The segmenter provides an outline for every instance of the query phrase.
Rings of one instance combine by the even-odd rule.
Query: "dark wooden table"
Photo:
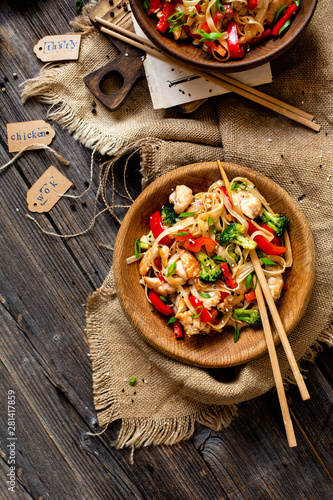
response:
[[[1,316],[0,352],[1,416],[0,428],[1,468],[1,498],[44,499],[230,499],[332,499],[332,354],[325,345],[314,364],[308,365],[307,384],[312,398],[307,402],[301,401],[297,388],[291,386],[288,395],[299,447],[288,449],[277,397],[273,392],[239,406],[239,415],[227,430],[217,433],[198,425],[193,439],[175,446],[140,449],[135,452],[135,463],[131,466],[129,450],[118,451],[111,447],[120,425],[115,423],[100,437],[85,436],[87,431],[94,432],[98,426],[92,398],[91,365],[85,329],[85,305],[88,295],[101,285],[112,262],[112,251],[107,248],[115,242],[118,225],[109,214],[101,215],[91,233],[79,238],[63,239],[43,235],[27,217],[26,191],[52,163],[58,165],[46,151],[34,151],[26,154],[0,174],[1,232],[0,300]],[[0,1],[0,26],[1,90],[1,164],[12,158],[7,149],[6,123],[45,118],[46,106],[33,100],[21,105],[19,83],[36,75],[42,66],[31,49],[42,36],[69,31],[69,22],[76,14],[74,0]],[[96,160],[93,189],[85,197],[85,202],[62,199],[42,221],[47,230],[60,233],[72,233],[84,229],[90,221],[98,182],[98,164]],[[89,180],[90,152],[54,123],[56,134],[52,146],[70,161],[70,166],[58,168],[76,184],[71,193],[82,193]],[[16,437],[14,453],[7,445],[8,441],[8,391],[14,391],[16,406]],[[139,175],[137,157],[132,163],[130,182],[133,196],[137,196]],[[15,458],[15,492],[9,490],[10,461]],[[120,167],[117,175],[121,180],[122,172]],[[104,208],[99,199],[98,208]]]

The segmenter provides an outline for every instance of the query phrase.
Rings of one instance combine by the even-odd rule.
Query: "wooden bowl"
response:
[[[210,368],[230,367],[242,364],[259,356],[266,352],[266,343],[262,329],[244,328],[237,343],[233,342],[233,329],[229,328],[222,333],[211,336],[202,336],[186,337],[181,340],[175,339],[172,328],[166,325],[166,318],[154,310],[146,299],[143,286],[139,284],[138,262],[126,265],[126,258],[134,254],[134,241],[149,232],[149,219],[152,214],[168,201],[171,190],[178,184],[185,184],[192,188],[194,193],[204,191],[214,182],[221,178],[216,162],[209,162],[190,165],[176,169],[160,177],[147,187],[134,202],[121,225],[115,244],[113,268],[118,296],[125,314],[138,333],[151,345],[166,355],[192,365]],[[314,283],[315,271],[315,258],[313,238],[306,219],[290,196],[280,187],[267,177],[255,171],[235,164],[223,163],[224,168],[230,180],[237,175],[249,178],[266,198],[275,212],[287,215],[291,221],[289,231],[294,259],[294,263],[286,280],[287,289],[277,305],[286,332],[290,333],[300,320],[309,302]],[[278,342],[277,333],[274,340]]]
[[[182,63],[190,64],[195,68],[202,71],[220,73],[236,72],[248,70],[257,67],[274,59],[288,49],[299,37],[310,21],[317,4],[317,0],[302,0],[300,8],[293,20],[290,28],[283,36],[266,40],[257,45],[252,47],[250,52],[241,60],[229,60],[223,63],[216,60],[210,55],[199,47],[192,44],[190,40],[175,41],[172,35],[163,35],[156,30],[157,19],[156,16],[148,16],[143,9],[143,0],[130,0],[132,11],[139,25],[147,37],[161,50],[167,55]]]

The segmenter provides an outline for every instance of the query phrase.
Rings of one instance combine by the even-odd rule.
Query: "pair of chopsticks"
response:
[[[268,351],[272,367],[274,379],[277,390],[279,400],[289,446],[293,447],[297,446],[295,435],[286,397],[282,378],[279,365],[272,333],[265,303],[265,298],[269,309],[291,368],[295,378],[303,400],[309,399],[310,397],[303,378],[301,374],[277,309],[269,288],[256,251],[252,249],[250,256],[258,280],[256,288],[256,296],[262,321]],[[220,160],[217,161],[228,195],[232,201],[231,186]]]
[[[166,56],[160,51],[148,40],[132,32],[98,17],[94,20],[102,25],[101,31],[106,34],[114,37],[139,49],[159,59],[169,63],[173,63],[209,81],[214,84],[244,97],[276,112],[309,128],[318,132],[322,128],[318,124],[313,122],[313,116],[303,111],[255,89],[237,81],[230,77],[220,74],[210,74],[193,68],[189,65],[185,64]]]

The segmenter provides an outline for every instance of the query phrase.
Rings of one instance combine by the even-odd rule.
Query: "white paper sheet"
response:
[[[205,98],[224,94],[230,92],[219,85],[212,84],[192,73],[185,70],[174,64],[169,64],[147,54],[144,64],[145,71],[154,109],[163,109]],[[254,69],[227,75],[249,86],[255,86],[272,82],[272,75],[269,63]],[[133,17],[133,23],[136,33],[146,38],[146,37]]]

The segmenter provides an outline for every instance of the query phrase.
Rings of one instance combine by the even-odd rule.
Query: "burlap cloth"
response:
[[[92,96],[82,81],[83,76],[103,65],[117,54],[109,42],[90,25],[86,12],[72,24],[83,34],[79,61],[46,67],[39,76],[26,82],[23,92],[23,99],[34,96],[52,105],[47,116],[62,125],[85,145],[112,156],[129,153],[139,146],[144,186],[161,174],[176,167],[194,162],[221,159],[256,169],[280,184],[295,199],[305,194],[299,205],[309,221],[315,240],[317,264],[315,288],[307,312],[290,336],[290,342],[297,359],[311,359],[320,347],[318,340],[332,345],[332,327],[330,321],[333,292],[331,275],[333,226],[331,197],[332,193],[332,104],[331,100],[333,37],[331,6],[329,0],[320,0],[312,21],[299,41],[285,54],[272,63],[273,83],[264,87],[263,91],[312,113],[323,128],[319,134],[232,94],[212,99],[190,116],[182,116],[174,109],[153,111],[145,80],[136,85],[130,97],[119,111],[111,113],[98,102],[96,116],[91,113]],[[122,419],[122,427],[115,445],[119,447],[167,443],[172,444],[192,436],[196,420],[217,430],[228,424],[236,412],[236,404],[254,398],[272,389],[274,383],[268,355],[234,369],[211,371],[185,365],[160,354],[137,335],[124,316],[114,289],[112,270],[103,284],[88,300],[87,316],[88,336],[92,358],[94,400],[100,426],[104,428],[117,419]],[[280,346],[277,353],[284,378],[289,379],[288,363]],[[128,381],[134,375],[137,379],[136,386],[129,386]]]

